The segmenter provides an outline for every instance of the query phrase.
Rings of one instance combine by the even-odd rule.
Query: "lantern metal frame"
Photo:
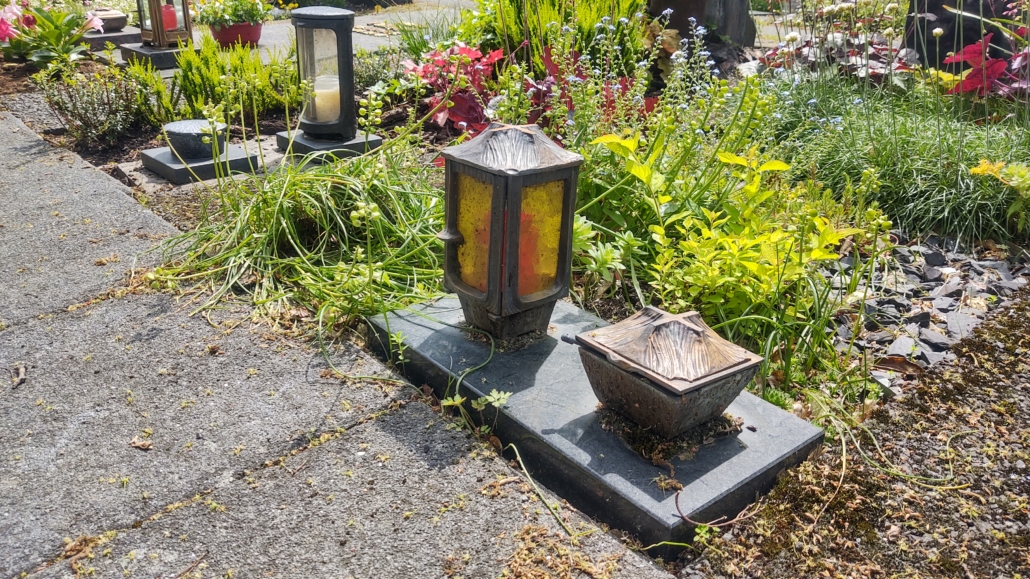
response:
[[[180,3],[183,11],[183,20],[182,29],[168,31],[164,29],[163,25],[156,25],[160,22],[161,8],[166,3],[161,0],[136,0],[141,40],[144,45],[149,45],[159,48],[177,48],[180,42],[184,43],[192,41],[192,26],[190,14],[190,0],[172,0]],[[149,10],[150,20],[150,28],[145,28],[146,16],[143,8],[145,4]]]
[[[492,123],[483,134],[466,144],[447,149],[441,154],[445,159],[445,230],[437,236],[445,242],[444,287],[458,295],[467,323],[484,330],[499,339],[509,339],[535,330],[546,331],[555,302],[568,294],[571,274],[572,233],[579,168],[583,161],[581,156],[561,149],[546,137],[537,125],[513,126]],[[563,182],[562,209],[555,280],[551,287],[522,297],[518,293],[523,188],[556,181]],[[485,292],[467,284],[461,278],[458,250],[465,240],[458,228],[458,175],[464,175],[492,186],[490,229],[487,272],[487,287]],[[478,162],[462,148],[494,131],[516,130],[533,133],[532,138],[545,140],[561,154],[538,166],[519,170],[491,166]]]
[[[339,115],[335,121],[318,122],[306,119],[304,115],[300,115],[299,128],[308,137],[350,140],[357,136],[357,120],[355,114],[353,70],[353,51],[352,38],[354,22],[354,11],[327,6],[308,6],[291,11],[291,22],[296,29],[325,29],[334,31],[336,42],[336,56],[338,69],[340,102]],[[301,60],[304,49],[299,44],[301,35],[298,34],[297,58],[298,71],[304,81]]]

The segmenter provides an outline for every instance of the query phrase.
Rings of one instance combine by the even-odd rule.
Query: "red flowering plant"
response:
[[[486,112],[486,103],[490,96],[487,85],[493,74],[494,65],[503,58],[503,51],[498,49],[484,55],[479,49],[472,48],[459,41],[445,49],[438,49],[424,55],[422,64],[406,63],[407,72],[415,75],[433,90],[434,94],[429,97],[430,110],[437,111],[431,119],[442,128],[451,128],[472,134],[478,133],[487,127],[489,122]]]
[[[86,57],[87,48],[80,43],[83,35],[90,30],[103,31],[102,21],[90,12],[82,14],[44,7],[32,7],[26,0],[19,3],[11,1],[0,12],[0,50],[8,60],[29,60],[41,69],[53,63],[69,63]]]
[[[1002,89],[1005,79],[1015,79],[1015,76],[1007,72],[1009,65],[1008,60],[1001,58],[990,58],[987,53],[993,33],[988,33],[982,40],[967,46],[957,53],[942,61],[946,64],[958,64],[963,63],[971,67],[963,75],[961,81],[957,83],[949,90],[947,94],[956,94],[973,93],[979,96],[985,96],[996,89]]]
[[[987,18],[946,7],[950,11],[962,16],[981,20],[992,32],[985,35],[982,40],[966,46],[960,51],[942,61],[946,64],[958,65],[967,69],[956,75],[937,73],[943,83],[950,87],[948,94],[970,95],[982,98],[992,95],[1010,99],[1026,99],[1030,94],[1030,42],[1027,38],[1028,34],[1025,26],[1028,4],[1025,0],[1019,0],[1008,5],[1008,9],[1004,14],[1007,18]],[[999,57],[994,54],[1010,54],[1006,57]]]
[[[541,80],[526,76],[520,87],[528,97],[526,121],[539,124],[555,139],[566,145],[579,146],[589,141],[595,131],[607,131],[616,125],[634,126],[655,107],[656,98],[645,95],[650,79],[649,70],[654,59],[656,48],[644,54],[631,75],[625,74],[623,62],[624,52],[617,39],[598,32],[588,47],[595,56],[580,53],[574,49],[576,39],[572,27],[568,25],[560,28],[555,24],[548,29],[548,45],[543,49],[542,60],[546,74]],[[514,95],[501,95],[507,99]]]
[[[1027,99],[1030,94],[1030,43],[1026,23],[1030,5],[1027,0],[1018,0],[1011,3],[1003,14],[1006,18],[988,18],[945,6],[946,10],[966,18],[980,20],[986,29],[992,30],[979,41],[966,46],[960,51],[946,58],[943,63],[965,68],[960,74],[936,73],[937,78],[944,86],[949,87],[948,94],[967,95],[983,98],[993,95],[1009,99]],[[934,30],[935,37],[942,30]]]

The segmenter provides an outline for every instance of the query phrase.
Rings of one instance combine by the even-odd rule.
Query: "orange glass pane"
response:
[[[489,261],[490,227],[493,185],[459,173],[457,177],[457,228],[464,238],[463,243],[457,248],[458,265],[461,280],[466,284],[483,292],[487,292],[487,285]]]
[[[518,295],[522,297],[551,288],[556,281],[565,181],[554,181],[525,187],[522,191],[519,249],[519,268]]]

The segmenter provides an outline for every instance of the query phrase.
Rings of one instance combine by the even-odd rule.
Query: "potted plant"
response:
[[[12,0],[0,12],[0,51],[6,59],[31,61],[37,68],[44,69],[54,63],[71,63],[86,57],[87,47],[80,42],[87,31],[96,30],[103,33],[103,22],[89,11],[83,14],[41,7],[30,7],[27,2],[17,4]]]
[[[237,43],[252,47],[257,45],[261,35],[262,23],[270,17],[271,7],[262,0],[197,0],[194,6],[194,22],[208,25],[215,40],[225,49]]]

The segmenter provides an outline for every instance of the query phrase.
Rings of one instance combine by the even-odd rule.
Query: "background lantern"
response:
[[[180,42],[185,43],[192,40],[192,30],[189,15],[189,0],[137,0],[137,5],[141,37],[143,44],[161,48],[176,48]]]
[[[312,91],[299,122],[299,132],[284,131],[277,134],[277,145],[284,150],[292,146],[293,153],[305,154],[312,152],[346,150],[360,152],[378,147],[383,142],[379,136],[358,133],[354,99],[352,34],[355,14],[349,10],[327,6],[309,6],[291,11],[291,21],[295,28],[300,79],[311,83]]]
[[[492,123],[482,134],[463,144],[446,149],[442,154],[446,161],[446,229],[439,236],[445,243],[445,286],[458,295],[467,323],[487,331],[497,339],[508,339],[534,330],[545,331],[555,302],[568,293],[571,267],[572,224],[575,206],[578,168],[584,160],[580,155],[564,150],[548,138],[537,125],[514,126]]]

